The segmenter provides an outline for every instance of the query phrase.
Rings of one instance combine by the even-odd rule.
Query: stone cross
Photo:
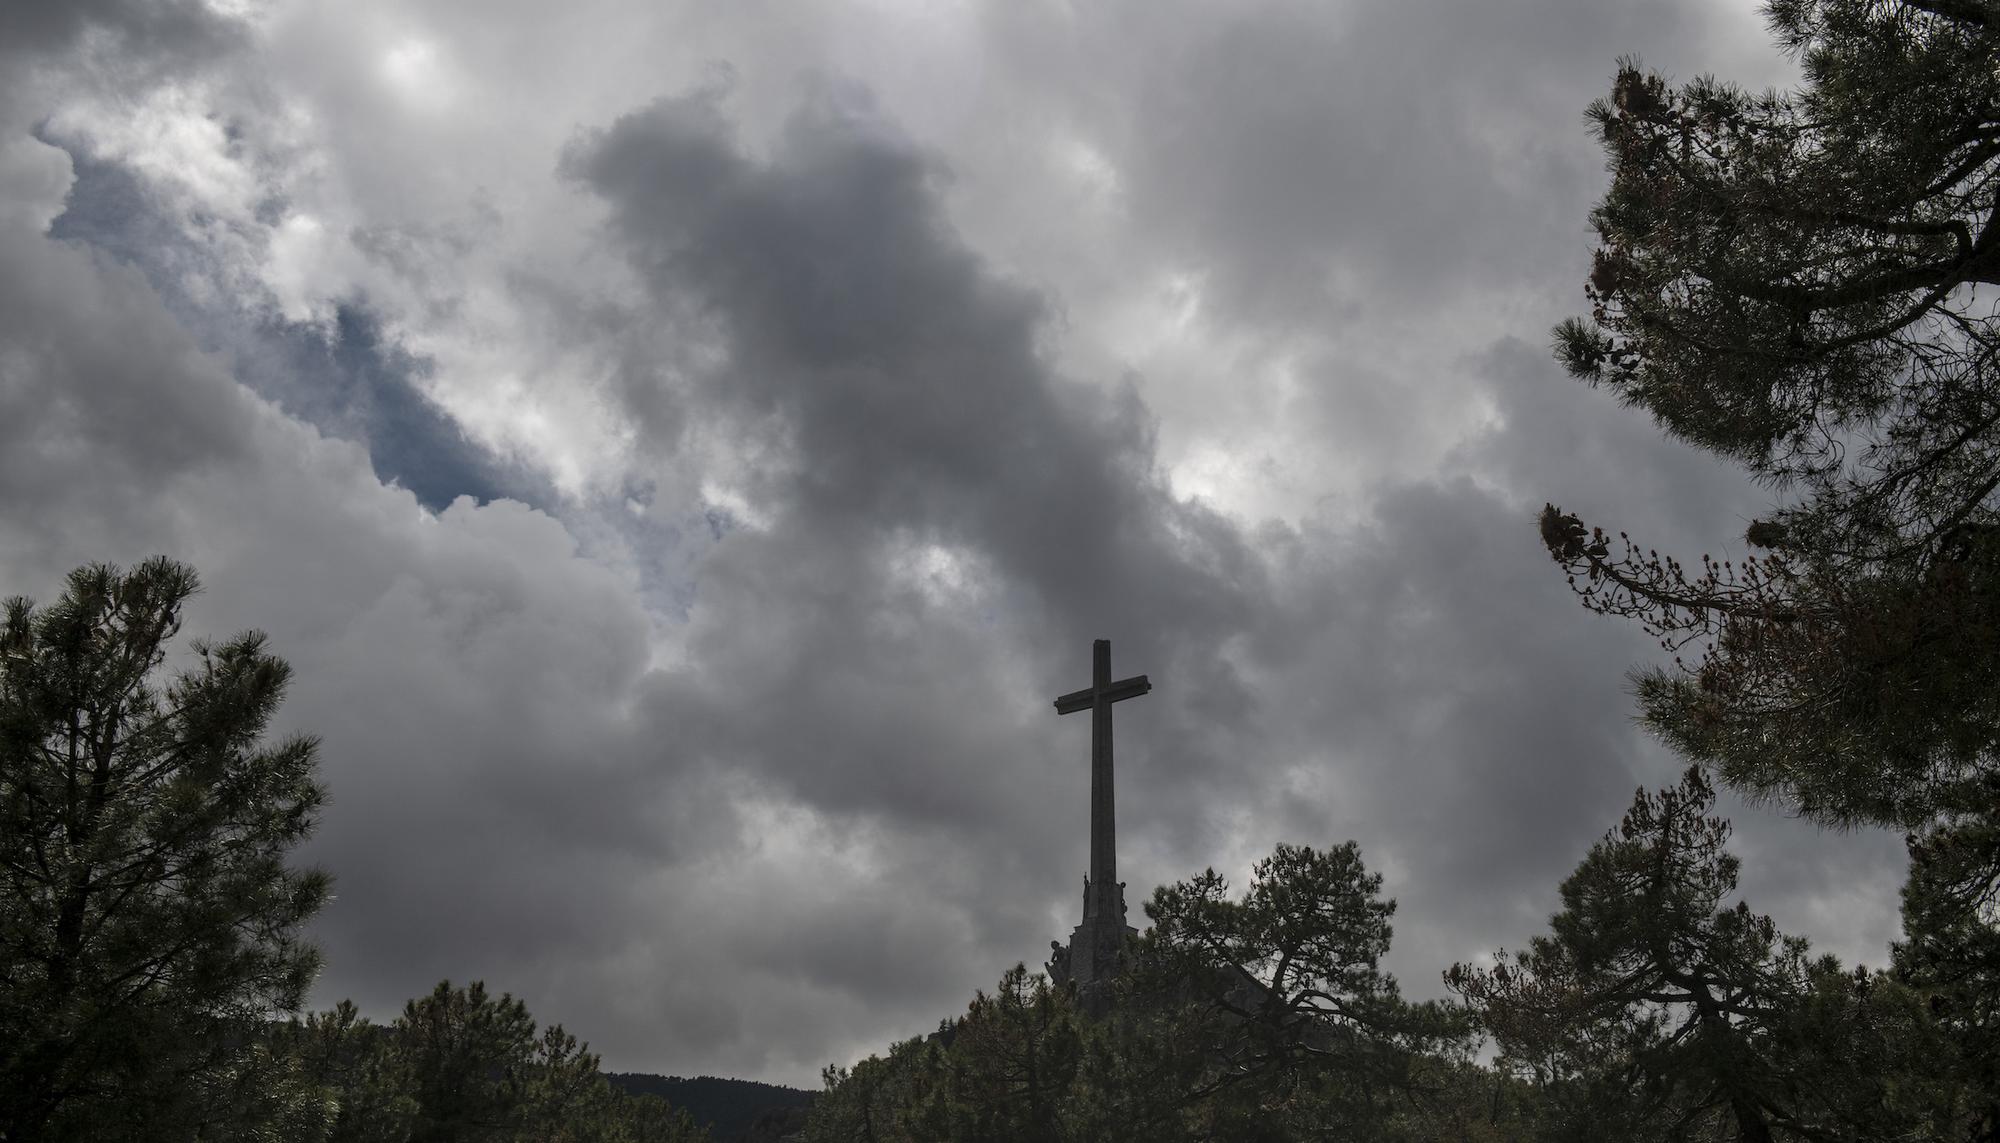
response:
[[[1145,674],[1115,682],[1111,680],[1110,641],[1095,640],[1093,650],[1093,686],[1054,699],[1054,705],[1058,715],[1087,710],[1093,712],[1091,766],[1091,817],[1090,880],[1099,889],[1116,884],[1112,703],[1148,694],[1152,686]]]
[[[1088,710],[1092,712],[1090,868],[1085,897],[1083,922],[1072,939],[1067,967],[1081,986],[1108,979],[1114,969],[1111,960],[1127,932],[1122,889],[1116,878],[1112,713],[1112,703],[1147,694],[1152,686],[1144,674],[1113,682],[1111,675],[1109,640],[1096,640],[1093,649],[1093,684],[1088,688],[1067,694],[1053,700],[1058,715]]]

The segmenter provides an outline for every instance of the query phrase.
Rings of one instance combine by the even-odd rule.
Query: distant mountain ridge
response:
[[[771,1143],[797,1133],[818,1093],[760,1082],[708,1076],[690,1078],[662,1076],[644,1073],[608,1073],[606,1077],[613,1086],[630,1093],[658,1095],[673,1106],[687,1110],[696,1123],[706,1126],[714,1143]]]

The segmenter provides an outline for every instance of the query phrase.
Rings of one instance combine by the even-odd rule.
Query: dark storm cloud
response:
[[[570,169],[614,205],[613,232],[665,302],[691,301],[726,329],[733,361],[726,375],[711,378],[702,396],[737,418],[777,417],[797,464],[776,466],[759,492],[801,515],[1006,535],[1005,550],[1025,554],[1024,532],[1059,541],[1097,536],[1142,489],[1117,477],[1116,465],[1149,463],[1137,410],[1075,410],[1106,424],[1070,424],[1033,348],[1041,300],[988,274],[942,223],[934,198],[935,166],[880,125],[824,96],[791,122],[770,165],[741,156],[715,108],[703,99],[663,104],[622,121],[572,154]]]
[[[765,443],[770,462],[752,473],[757,507],[776,516],[768,531],[728,536],[702,574],[709,609],[744,614],[696,632],[705,665],[743,672],[743,694],[784,694],[787,701],[751,720],[731,709],[717,733],[760,737],[741,751],[789,771],[775,756],[786,741],[822,744],[889,780],[856,784],[842,767],[821,762],[786,776],[830,800],[929,799],[940,814],[970,816],[1010,778],[939,775],[924,740],[941,752],[964,737],[961,712],[932,716],[935,680],[960,677],[969,685],[953,706],[978,707],[984,653],[974,645],[959,667],[929,660],[946,640],[877,623],[882,616],[928,614],[924,603],[887,573],[898,556],[929,543],[963,555],[1004,600],[985,642],[999,650],[1027,623],[1034,662],[1070,680],[1091,632],[1128,634],[1124,654],[1178,663],[1182,681],[1218,701],[1236,689],[1228,668],[1204,650],[1240,617],[1259,567],[1235,530],[1204,510],[1172,501],[1154,468],[1149,416],[1129,389],[1107,400],[1053,378],[1036,345],[1045,310],[1038,297],[991,274],[942,221],[934,184],[942,173],[872,114],[825,92],[790,123],[768,163],[743,156],[715,105],[702,99],[664,103],[625,119],[574,149],[568,168],[612,204],[611,232],[646,276],[662,308],[720,327],[730,360],[681,395],[704,425],[722,421]],[[1015,717],[1041,696],[1003,696]],[[834,693],[874,681],[866,696]]]
[[[162,534],[141,496],[101,498],[96,494],[105,486],[134,491],[150,487],[160,472],[230,465],[244,456],[248,421],[240,408],[161,400],[148,375],[206,374],[207,364],[155,301],[136,270],[100,264],[51,247],[40,236],[0,227],[6,270],[0,278],[0,381],[0,485],[17,508],[12,519],[55,548],[54,535],[91,536],[107,548],[125,549]],[[80,483],[75,470],[87,459],[91,480]],[[134,357],[138,346],[149,347],[150,357]]]
[[[200,0],[11,0],[0,8],[0,60],[10,56],[35,62],[71,47],[89,32],[111,36],[122,55],[163,59],[184,59],[208,54],[235,41],[238,31]]]
[[[1582,107],[1605,91],[1618,54],[1641,51],[1662,67],[1700,69],[1699,40],[1714,29],[1693,4],[1517,0],[1471,5],[1416,3],[1339,6],[1281,1],[1251,5],[1107,4],[1061,13],[1051,6],[1010,6],[991,18],[1028,99],[1056,98],[1056,117],[1077,122],[1115,165],[1134,228],[1205,276],[1212,299],[1239,317],[1270,325],[1323,325],[1356,303],[1446,304],[1467,287],[1498,278],[1516,283],[1578,261],[1599,154],[1582,125]]]

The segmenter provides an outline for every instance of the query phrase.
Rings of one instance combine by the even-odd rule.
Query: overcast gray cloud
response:
[[[198,0],[19,0],[0,12],[0,50],[29,65],[78,46],[78,42],[94,36],[92,49],[114,60],[129,73],[146,71],[159,62],[173,64],[208,58],[240,37],[240,28]]]
[[[593,1042],[612,1067],[797,1081],[929,1026],[1073,924],[1084,863],[1087,731],[1048,700],[1083,683],[1093,637],[1156,690],[1119,710],[1121,860],[1134,910],[1156,884],[1212,865],[1237,879],[1276,843],[1356,840],[1402,902],[1392,966],[1422,995],[1448,963],[1532,936],[1555,904],[1554,887],[1640,784],[1670,783],[1679,765],[1635,730],[1621,674],[1655,652],[1634,630],[1581,611],[1536,543],[1532,514],[1548,498],[1684,551],[1727,543],[1763,494],[1552,367],[1542,332],[1580,296],[1585,213],[1602,177],[1578,114],[1625,49],[1678,69],[1784,73],[1730,4],[1235,5],[1170,12],[1106,4],[645,7],[273,3],[21,8],[14,49],[39,63],[0,84],[0,584],[45,597],[75,563],[170,553],[205,573],[193,630],[263,627],[298,670],[285,725],[320,734],[333,800],[307,855],[336,874],[319,1003],[350,995],[380,1017],[442,978],[483,978]],[[1834,950],[1878,960],[1893,931],[1898,847],[1883,835],[1822,836],[1763,809],[1738,814],[1752,903]]]

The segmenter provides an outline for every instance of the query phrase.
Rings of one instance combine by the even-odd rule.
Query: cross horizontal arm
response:
[[[1150,693],[1151,685],[1147,676],[1140,675],[1113,683],[1104,689],[1103,696],[1106,702],[1116,702]],[[1053,701],[1058,714],[1064,714],[1093,709],[1099,692],[1093,687],[1063,695]]]

